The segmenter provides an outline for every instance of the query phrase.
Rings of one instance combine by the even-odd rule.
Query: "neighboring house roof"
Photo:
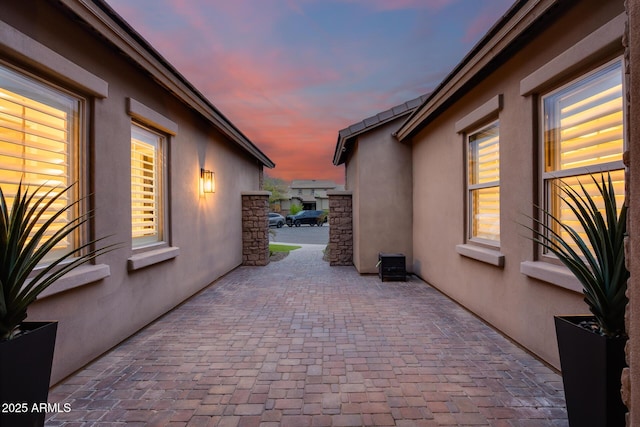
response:
[[[290,186],[291,189],[335,189],[338,185],[334,181],[328,180],[293,180]]]
[[[327,190],[331,190],[344,191],[344,185],[338,185],[333,181],[325,180],[327,181],[319,180],[295,180],[289,188],[287,192],[281,195],[279,199],[284,200],[298,199],[307,202],[312,202],[318,199],[326,199],[330,196],[327,195]],[[303,183],[312,183],[314,182],[327,185],[320,187],[296,187],[294,193],[293,183],[298,182]],[[302,189],[305,188],[317,188],[313,195],[301,195],[297,193],[298,188]]]
[[[200,92],[136,31],[103,0],[58,0],[62,4],[76,15],[97,33],[114,46],[152,76],[155,80],[188,106],[200,114],[223,134],[266,167],[272,168],[276,165],[232,123]]]
[[[353,124],[346,128],[339,131],[333,160],[333,164],[337,166],[343,163],[346,159],[346,155],[351,146],[353,141],[358,135],[371,130],[379,126],[403,116],[411,113],[427,99],[428,95],[423,96],[413,99],[372,116]]]
[[[516,50],[536,33],[544,28],[544,23],[552,14],[559,13],[571,3],[558,0],[518,0],[512,6],[494,25],[486,34],[417,109],[416,108],[394,135],[401,141],[405,141],[417,133],[449,105],[462,96],[477,81],[494,70]]]

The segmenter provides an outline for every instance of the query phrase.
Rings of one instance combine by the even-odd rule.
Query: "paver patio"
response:
[[[331,267],[322,260],[321,246],[309,245],[266,267],[240,267],[54,388],[50,394],[50,402],[71,404],[71,412],[49,415],[46,426],[294,426],[436,426],[455,425],[488,426],[568,426],[560,376],[485,324],[414,276],[407,282],[382,282],[375,276],[361,276],[351,267]]]

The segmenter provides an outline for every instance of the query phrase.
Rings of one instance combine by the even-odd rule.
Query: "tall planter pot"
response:
[[[571,427],[612,427],[625,426],[625,417],[626,409],[621,398],[621,372],[626,365],[624,349],[626,338],[608,338],[579,326],[580,321],[594,319],[591,315],[583,316],[555,316],[555,323],[569,423]]]
[[[45,415],[44,408],[40,410],[40,405],[47,402],[57,327],[57,322],[25,322],[21,328],[27,332],[11,340],[0,342],[0,405],[0,426],[32,427],[44,425]]]

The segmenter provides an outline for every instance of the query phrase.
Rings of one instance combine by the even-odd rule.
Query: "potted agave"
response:
[[[0,400],[2,407],[0,413],[0,426],[43,426],[45,414],[40,405],[47,403],[48,393],[57,326],[57,322],[26,322],[28,308],[44,290],[68,272],[104,253],[116,247],[112,245],[97,249],[95,240],[54,258],[43,265],[43,260],[56,245],[88,221],[90,217],[88,213],[73,219],[61,227],[56,226],[56,221],[77,205],[81,199],[56,211],[55,205],[73,185],[60,190],[56,189],[47,190],[42,185],[32,192],[20,182],[10,207],[0,187]]]
[[[592,315],[578,316],[554,316],[569,422],[571,426],[624,426],[626,409],[621,399],[621,372],[625,365],[624,347],[627,337],[625,329],[624,315],[627,302],[626,292],[629,273],[625,265],[624,240],[626,229],[627,207],[616,205],[615,191],[610,175],[602,175],[600,180],[592,176],[597,191],[595,196],[586,190],[584,184],[572,187],[560,181],[559,188],[562,200],[573,213],[584,233],[563,223],[549,211],[539,209],[540,219],[533,219],[538,228],[529,228],[534,234],[533,240],[555,255],[577,278],[583,287],[584,299]]]

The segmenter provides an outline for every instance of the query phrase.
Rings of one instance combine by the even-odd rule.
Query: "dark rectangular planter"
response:
[[[34,404],[38,406],[43,403],[47,403],[57,328],[57,322],[25,322],[21,328],[27,332],[11,340],[0,342],[0,401],[3,406],[0,412],[0,426],[30,427],[44,426],[45,412],[38,409],[34,411]]]
[[[571,427],[590,427],[595,426],[610,427],[625,426],[625,417],[626,409],[621,398],[621,372],[626,365],[624,350],[626,338],[607,338],[577,325],[582,321],[594,318],[593,316],[555,316],[555,322],[563,380],[569,423]]]

